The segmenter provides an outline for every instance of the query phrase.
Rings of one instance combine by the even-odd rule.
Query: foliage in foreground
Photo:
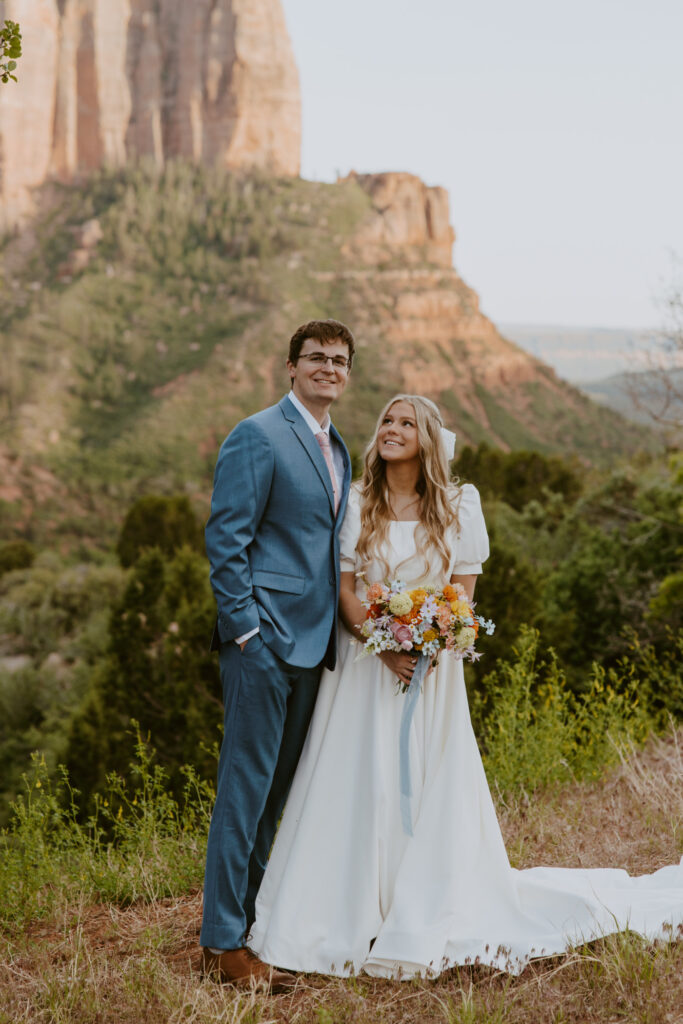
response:
[[[502,662],[472,694],[472,719],[481,748],[490,785],[504,797],[570,781],[597,778],[607,766],[617,761],[619,747],[626,743],[642,744],[652,729],[655,722],[649,706],[649,689],[638,676],[634,663],[624,662],[619,669],[606,670],[597,664],[593,665],[586,690],[577,695],[568,687],[566,676],[552,650],[545,661],[540,656],[540,635],[535,629],[523,627],[510,660]]]
[[[206,838],[214,793],[209,783],[199,780],[193,768],[184,768],[185,786],[178,800],[169,791],[167,777],[138,733],[128,780],[114,773],[108,776],[105,794],[96,796],[94,813],[85,824],[81,823],[67,774],[63,767],[52,779],[43,758],[34,754],[31,772],[24,776],[25,791],[14,804],[11,825],[0,835],[0,930],[19,931],[29,922],[52,913],[56,907],[76,898],[127,905],[140,900],[152,901],[186,892],[202,883]]]
[[[332,979],[317,975],[300,975],[294,993],[276,998],[202,982],[197,971],[200,893],[123,905],[98,905],[96,890],[81,891],[66,878],[62,901],[52,901],[55,912],[48,921],[19,923],[0,936],[0,1023],[31,1024],[41,1021],[67,1024],[139,1024],[230,1024],[285,1021],[289,1024],[413,1024],[417,1021],[451,1024],[660,1024],[678,1022],[683,1001],[683,942],[651,945],[633,932],[613,935],[561,957],[533,962],[518,978],[475,967],[454,969],[434,980],[402,982],[366,978]],[[650,743],[645,752],[624,752],[623,765],[602,784],[574,784],[541,794],[522,811],[503,809],[502,826],[507,846],[523,851],[520,868],[543,862],[566,866],[605,864],[626,866],[635,874],[673,862],[680,852],[683,758],[680,734]]]
[[[683,944],[677,943],[651,947],[631,932],[613,936],[562,959],[535,963],[518,979],[466,968],[452,971],[433,981],[390,982],[364,978],[346,980],[301,975],[292,996],[269,997],[259,992],[240,992],[200,981],[183,952],[183,934],[178,935],[176,908],[169,908],[158,920],[116,920],[110,924],[111,941],[105,945],[89,932],[87,914],[74,912],[74,926],[62,939],[60,961],[51,960],[48,944],[33,948],[31,958],[19,956],[0,966],[0,1021],[4,1024],[35,1024],[36,1020],[74,1024],[139,1024],[265,1024],[527,1024],[678,1024],[683,987]]]

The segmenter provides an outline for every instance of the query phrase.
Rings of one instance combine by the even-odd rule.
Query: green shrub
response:
[[[551,650],[546,661],[539,660],[539,633],[528,627],[523,627],[509,661],[501,661],[471,698],[473,723],[483,754],[485,767],[491,786],[504,795],[524,790],[528,792],[574,779],[597,778],[605,767],[617,759],[615,744],[627,739],[639,743],[645,740],[654,723],[648,704],[649,689],[637,675],[635,665],[623,663],[620,670],[606,670],[597,664],[592,667],[586,692],[577,696],[568,686],[566,677]]]
[[[169,792],[166,775],[137,731],[134,758],[124,775],[109,774],[104,791],[95,798],[93,816],[81,824],[68,774],[62,767],[53,780],[41,755],[33,756],[31,771],[24,776],[24,791],[13,805],[10,826],[0,833],[0,932],[11,934],[21,931],[28,922],[49,914],[75,894],[125,904],[179,895],[202,884],[206,839],[214,795],[211,785],[198,779],[192,767],[182,768],[184,783],[178,799]]]
[[[491,549],[490,557],[485,564],[483,573],[477,582],[476,591],[477,610],[497,624],[492,636],[482,637],[479,646],[483,657],[468,670],[478,681],[489,673],[499,659],[507,656],[518,633],[521,621],[532,625],[540,612],[540,577],[520,549],[500,542],[496,528],[489,530]]]
[[[33,563],[36,552],[32,545],[25,541],[18,540],[16,541],[10,541],[0,544],[0,577],[8,572],[15,570],[29,568]]]
[[[482,442],[476,449],[469,446],[463,447],[453,467],[456,475],[466,481],[475,483],[485,497],[503,500],[513,508],[519,511],[530,501],[546,503],[553,494],[560,494],[567,503],[574,503],[580,494],[583,486],[582,476],[576,460],[569,461],[558,456],[548,456],[535,451],[518,450],[507,453]]]
[[[57,557],[43,552],[32,567],[4,578],[0,583],[0,632],[15,638],[15,648],[35,659],[42,659],[76,637],[86,626],[91,616],[108,607],[119,596],[125,576],[117,565],[82,564],[65,567]]]
[[[3,638],[3,657],[0,661],[0,824],[7,820],[9,802],[21,788],[21,774],[32,751],[41,750],[52,768],[65,756],[67,737],[72,717],[89,691],[93,674],[108,648],[110,608],[119,598],[126,575],[117,565],[82,564],[66,567],[53,555],[43,551],[31,568],[7,574],[0,580],[0,634]]]
[[[215,775],[215,755],[209,748],[218,739],[223,717],[217,657],[208,650],[215,617],[215,604],[209,582],[207,560],[185,546],[170,560],[156,547],[143,552],[134,565],[122,597],[113,605],[109,625],[109,638],[105,656],[96,667],[87,696],[70,725],[66,762],[73,780],[86,798],[102,787],[106,771],[124,771],[127,759],[127,737],[134,719],[152,738],[161,763],[169,774],[175,793],[182,788],[181,765],[192,763],[205,777]]]
[[[203,539],[201,529],[188,498],[183,495],[174,496],[148,495],[137,500],[128,511],[123,524],[116,549],[122,566],[129,567],[137,561],[143,551],[150,548],[157,548],[166,555],[171,556],[184,545],[199,551],[203,550]]]
[[[667,635],[667,643],[661,644],[643,643],[634,631],[627,632],[626,637],[629,642],[628,658],[621,664],[633,664],[645,690],[649,693],[649,700],[652,708],[662,725],[666,724],[671,716],[676,721],[683,721],[683,629],[679,629],[677,633],[671,632]]]

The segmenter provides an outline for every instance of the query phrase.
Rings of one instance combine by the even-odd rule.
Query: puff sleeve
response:
[[[459,525],[459,532],[456,532],[452,543],[452,561],[449,575],[458,575],[481,574],[482,564],[489,556],[489,541],[478,491],[472,484],[464,484],[460,490],[460,496],[457,506]]]
[[[344,520],[340,530],[340,568],[342,572],[355,571],[356,567],[356,548],[361,529],[360,506],[360,492],[356,486],[352,486],[350,490]]]

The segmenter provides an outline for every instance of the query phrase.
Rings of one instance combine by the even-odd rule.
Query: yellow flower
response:
[[[429,629],[424,632],[423,638],[424,642],[428,643],[436,639],[439,635],[437,631],[433,629]]]
[[[389,602],[389,609],[392,614],[399,616],[407,614],[413,608],[413,603],[410,597],[407,593],[397,593],[392,596]]]
[[[427,590],[419,588],[408,593],[415,607],[421,607],[425,600],[427,596]]]
[[[465,600],[459,599],[461,600],[455,600],[451,602],[451,609],[458,618],[466,618],[471,614],[469,603]]]

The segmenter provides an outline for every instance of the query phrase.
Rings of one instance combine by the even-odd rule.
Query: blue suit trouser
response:
[[[201,945],[221,949],[234,949],[243,945],[255,918],[255,901],[278,824],[305,739],[318,690],[321,666],[305,669],[287,665],[265,645],[260,634],[250,639],[242,652],[234,641],[220,646],[220,669],[224,701],[224,734],[219,758],[217,792],[208,838]]]

